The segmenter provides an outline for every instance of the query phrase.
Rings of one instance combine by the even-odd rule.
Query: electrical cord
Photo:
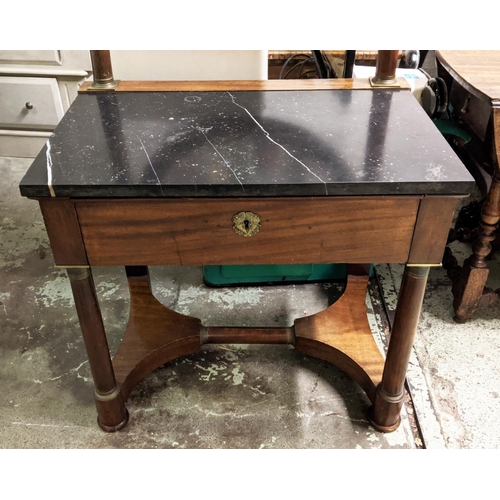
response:
[[[283,79],[286,79],[289,74],[293,72],[293,70],[294,70],[300,66],[301,66],[299,77],[300,78],[305,64],[309,62],[309,59],[303,61],[301,61],[292,66],[290,70],[284,75]]]
[[[299,53],[293,55],[286,60],[282,67],[279,75],[279,79],[286,79],[292,72],[300,67],[299,75],[298,78],[309,78],[313,77],[320,78],[338,78],[330,62],[326,56],[322,51],[311,51],[311,54]],[[285,70],[292,61],[298,57],[306,59],[296,62],[285,74]],[[305,69],[308,65],[313,67],[305,71]],[[314,74],[316,76],[309,76]]]
[[[286,74],[283,78],[283,73],[287,65],[294,59],[298,57],[306,57],[305,61],[300,61],[302,62],[306,62],[312,57],[307,54],[299,53],[300,54],[295,54],[288,58],[285,62],[282,67],[279,75],[279,79],[283,79],[286,78]],[[288,71],[287,76],[289,73]]]
[[[336,75],[328,59],[322,51],[318,50],[314,50],[310,52],[312,52],[312,56],[316,65],[318,73],[318,78],[335,78]]]

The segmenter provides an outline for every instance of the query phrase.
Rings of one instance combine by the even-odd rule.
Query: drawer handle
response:
[[[25,107],[29,110],[33,109],[34,105],[30,102],[26,102]]]
[[[260,216],[252,212],[241,212],[233,216],[233,228],[237,234],[245,237],[249,237],[254,235],[260,231]]]

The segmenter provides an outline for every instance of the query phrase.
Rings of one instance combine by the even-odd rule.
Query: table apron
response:
[[[350,262],[364,263],[381,262],[407,262],[421,197],[343,197],[339,198],[296,198],[150,199],[74,200],[75,206],[88,259],[89,265],[191,265],[317,263]],[[257,215],[260,220],[259,232],[249,237],[238,234],[233,226],[233,216],[243,212],[250,212]]]

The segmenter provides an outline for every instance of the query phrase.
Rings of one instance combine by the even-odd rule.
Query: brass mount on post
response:
[[[398,60],[399,50],[379,50],[377,55],[376,70],[375,76],[369,79],[372,87],[401,87],[401,85],[396,77],[396,71]]]
[[[93,76],[94,82],[90,85],[89,90],[100,90],[104,91],[109,90],[114,90],[118,85],[119,81],[114,79],[112,69],[110,51],[102,50],[92,50],[91,53],[91,57],[93,72]]]

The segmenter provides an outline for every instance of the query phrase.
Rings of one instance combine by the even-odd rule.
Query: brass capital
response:
[[[67,268],[66,270],[68,274],[69,279],[72,281],[77,281],[87,279],[90,275],[90,267],[83,267],[79,268]]]

